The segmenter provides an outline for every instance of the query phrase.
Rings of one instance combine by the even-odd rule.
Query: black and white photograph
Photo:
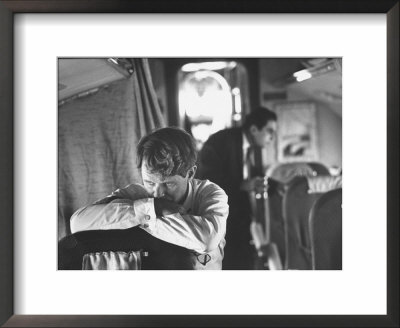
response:
[[[342,270],[342,197],[342,58],[302,57],[147,57],[111,57],[61,57],[57,58],[58,106],[57,125],[58,253],[58,270]]]

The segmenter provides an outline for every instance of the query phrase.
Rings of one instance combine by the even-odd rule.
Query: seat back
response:
[[[104,252],[95,252],[87,253],[83,256],[82,265],[82,270],[141,270],[141,262],[142,256],[146,253],[139,251],[131,251],[127,252],[117,251],[108,251]]]
[[[285,258],[286,254],[285,247],[285,230],[283,217],[282,212],[282,199],[285,189],[285,185],[275,180],[269,180],[268,185],[268,202],[270,221],[269,219],[270,226],[269,224],[270,231],[269,235],[271,244],[272,242],[277,246],[279,255],[282,263],[285,263]]]
[[[310,176],[329,175],[329,170],[324,165],[319,163],[294,162],[292,163],[282,163],[271,166],[267,171],[266,174],[269,178],[268,199],[270,218],[270,241],[277,245],[278,250],[282,263],[286,263],[286,254],[287,254],[285,237],[286,235],[286,226],[284,222],[282,208],[283,210],[283,196],[291,180],[299,176]]]
[[[291,181],[283,197],[283,216],[285,228],[285,246],[286,250],[285,263],[285,269],[308,270],[312,270],[311,242],[309,228],[309,217],[310,211],[313,205],[318,198],[327,191],[341,187],[341,177],[321,176],[317,177],[297,177]]]
[[[309,221],[311,241],[312,267],[315,270],[342,270],[342,188],[327,192],[316,201],[311,210]]]
[[[314,172],[315,172],[317,176],[329,176],[330,174],[329,170],[326,166],[321,163],[315,162],[307,162],[307,165],[311,167]]]
[[[180,270],[178,269],[187,270],[193,269],[192,256],[191,252],[187,249],[162,241],[152,236],[142,229],[138,227],[120,230],[95,230],[78,232],[74,234],[67,236],[60,240],[58,244],[58,270],[80,270],[84,269],[93,270],[122,269],[120,270]]]
[[[295,162],[291,163],[280,163],[272,166],[267,170],[266,174],[268,177],[280,182],[281,183],[286,184],[290,182],[294,178],[298,176],[314,176],[317,174],[312,167],[305,162]]]

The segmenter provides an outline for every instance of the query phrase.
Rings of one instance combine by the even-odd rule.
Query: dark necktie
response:
[[[254,151],[252,147],[250,147],[247,149],[246,156],[244,162],[244,166],[247,173],[247,179],[251,178],[253,174],[254,162]]]

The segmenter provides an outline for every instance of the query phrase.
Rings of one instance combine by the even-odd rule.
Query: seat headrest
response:
[[[281,183],[286,184],[290,181],[297,176],[316,176],[317,173],[306,163],[300,162],[292,163],[279,164],[278,166],[272,167],[267,171],[267,176],[272,178],[276,180]]]
[[[314,177],[305,177],[307,178],[308,186],[308,193],[322,193],[335,189],[342,188],[342,176],[316,176]]]

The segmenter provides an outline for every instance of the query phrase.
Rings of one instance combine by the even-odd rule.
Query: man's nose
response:
[[[163,197],[165,194],[165,188],[163,184],[157,184],[154,189],[154,197],[157,198]]]

